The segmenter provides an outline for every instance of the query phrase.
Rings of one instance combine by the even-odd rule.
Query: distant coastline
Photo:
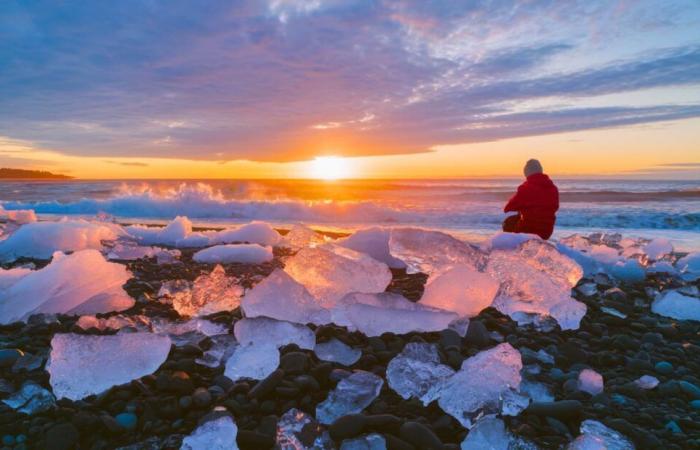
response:
[[[0,168],[0,179],[72,179],[73,177],[65,175],[52,173],[47,171],[31,170],[18,169],[4,168]]]

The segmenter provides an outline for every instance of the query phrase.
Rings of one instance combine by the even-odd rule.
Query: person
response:
[[[538,160],[532,158],[525,164],[524,171],[526,181],[519,186],[516,193],[508,202],[504,208],[504,212],[518,212],[509,216],[503,221],[503,231],[507,232],[535,234],[546,240],[552,235],[556,219],[556,213],[559,207],[559,193],[557,188],[548,176],[544,174],[542,166]]]

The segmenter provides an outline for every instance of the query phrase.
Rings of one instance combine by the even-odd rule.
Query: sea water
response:
[[[0,204],[7,209],[35,209],[39,217],[107,215],[120,222],[161,223],[178,215],[186,215],[198,226],[223,226],[255,220],[263,220],[282,226],[300,222],[326,229],[349,230],[373,225],[386,226],[408,225],[442,229],[472,240],[478,240],[497,231],[505,215],[501,209],[522,180],[518,179],[478,179],[402,180],[135,180],[0,181]],[[561,209],[557,215],[556,238],[574,233],[617,232],[629,236],[670,238],[680,251],[700,250],[700,181],[554,179],[560,190]]]

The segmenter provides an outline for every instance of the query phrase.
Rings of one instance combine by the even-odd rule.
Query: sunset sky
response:
[[[519,176],[524,159],[539,157],[550,173],[562,176],[614,176],[700,179],[700,4],[699,0],[651,1],[463,1],[281,0],[220,2],[162,1],[4,1],[0,3],[0,166],[48,170],[88,178],[214,178],[321,177],[329,171],[344,177],[434,177]],[[325,155],[346,158],[317,160]]]

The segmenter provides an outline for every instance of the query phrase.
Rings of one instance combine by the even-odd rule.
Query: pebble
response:
[[[13,366],[18,359],[25,354],[21,350],[17,349],[0,349],[0,368],[9,367]]]
[[[465,337],[465,341],[470,344],[474,345],[478,347],[484,347],[489,345],[491,340],[488,329],[486,327],[483,323],[477,320],[472,320],[469,324]]]
[[[433,449],[437,450],[442,448],[442,443],[438,437],[433,432],[430,428],[418,422],[406,422],[401,426],[399,436],[403,440],[410,443],[416,447],[423,449]]]
[[[692,408],[696,410],[700,410],[700,400],[693,400],[689,402],[691,407]]]
[[[562,419],[577,418],[581,413],[583,406],[581,402],[576,400],[561,400],[563,401],[547,402],[534,402],[528,407],[526,411],[539,416],[549,416]]]
[[[367,422],[367,420],[363,414],[351,414],[340,417],[329,426],[329,433],[334,440],[341,440],[351,438],[361,434]]]
[[[655,371],[661,374],[665,375],[669,375],[673,373],[674,369],[672,364],[666,361],[661,361],[656,363],[654,367]]]
[[[287,373],[292,374],[300,374],[308,370],[310,363],[310,357],[306,353],[298,352],[290,352],[285,354],[280,358],[280,362],[279,367]]]
[[[683,380],[678,383],[681,390],[685,393],[691,397],[695,399],[700,399],[700,388],[694,384],[684,380]]]
[[[138,421],[138,419],[136,415],[132,413],[121,413],[116,416],[115,419],[120,426],[127,430],[131,430],[135,429]]]
[[[210,392],[206,389],[201,387],[196,389],[192,395],[193,404],[199,408],[204,408],[208,406],[211,402],[211,396]]]
[[[79,434],[77,429],[72,424],[66,423],[55,425],[48,429],[45,437],[44,448],[47,450],[70,450],[76,447],[79,439]]]

